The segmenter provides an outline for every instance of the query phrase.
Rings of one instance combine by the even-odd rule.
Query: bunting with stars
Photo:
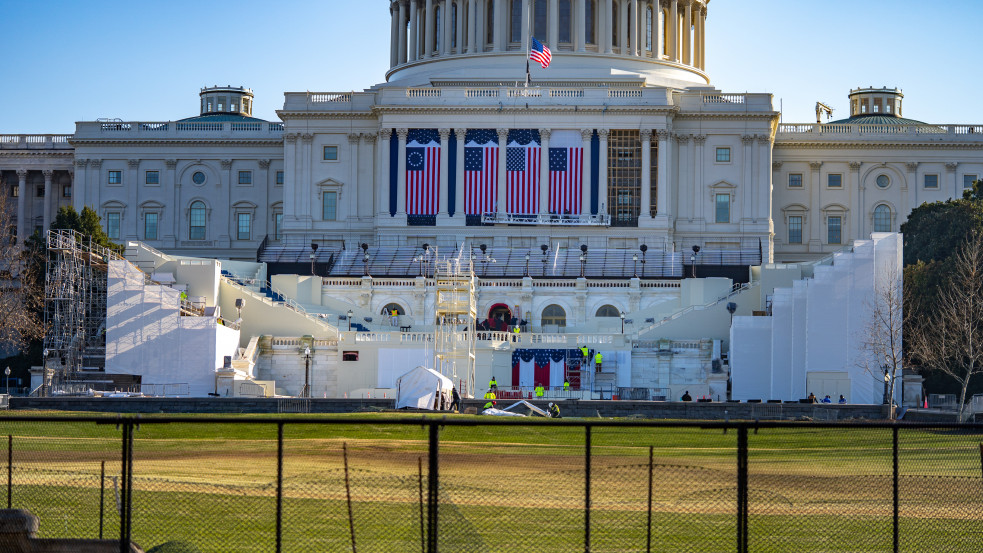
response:
[[[539,213],[539,199],[541,146],[539,130],[531,129],[513,129],[508,132],[506,155],[507,187],[507,202],[506,209],[509,214],[531,215]]]
[[[481,215],[485,213],[494,213],[497,209],[497,189],[499,153],[498,134],[495,129],[470,129],[465,133],[464,167],[465,215]]]
[[[439,132],[435,129],[410,129],[407,136],[406,153],[406,215],[437,215],[439,201],[440,151]]]
[[[570,130],[557,130],[552,133],[549,151],[549,212],[553,214],[565,214],[580,215],[582,206],[583,158],[582,138],[580,131]]]

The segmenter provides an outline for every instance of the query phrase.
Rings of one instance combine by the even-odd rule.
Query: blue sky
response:
[[[92,0],[88,1],[0,0],[0,17],[4,30],[4,52],[0,60],[0,133],[71,133],[76,121],[107,117],[146,121],[169,120],[198,114],[198,88],[210,85],[245,85],[256,93],[255,116],[275,120],[285,91],[357,91],[383,80],[388,65],[389,33],[387,0],[355,0],[206,2],[183,0],[164,2]],[[943,4],[911,0],[821,0],[712,0],[709,7],[707,69],[714,85],[726,92],[766,92],[774,94],[776,107],[783,106],[785,122],[813,122],[815,101],[824,101],[836,109],[835,117],[847,117],[847,91],[858,86],[898,86],[905,92],[904,116],[935,123],[983,123],[979,94],[982,78],[974,40],[983,11],[980,0],[951,0]]]

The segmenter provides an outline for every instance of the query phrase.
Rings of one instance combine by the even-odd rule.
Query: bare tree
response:
[[[15,219],[13,215],[15,207],[6,193],[0,193],[0,322],[0,343],[10,349],[20,350],[26,347],[29,341],[43,338],[43,325],[40,314],[40,309],[43,302],[43,292],[40,285],[40,266],[29,263],[21,244],[23,237],[19,241],[14,238]],[[0,183],[0,191],[8,189]]]
[[[897,380],[902,374],[904,355],[902,344],[902,333],[905,320],[905,299],[902,275],[896,267],[881,273],[875,273],[874,294],[866,300],[869,317],[861,338],[861,355],[857,365],[878,380],[884,377],[887,384],[887,397],[889,402],[893,401]]]
[[[960,384],[961,390],[959,401],[958,420],[962,420],[967,391],[973,376],[983,373],[983,234],[974,231],[953,257],[954,263],[953,272],[949,281],[939,293],[933,309],[918,321],[914,321],[909,338],[911,354],[926,367],[947,374]]]

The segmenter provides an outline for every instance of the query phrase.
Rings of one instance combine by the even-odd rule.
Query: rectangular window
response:
[[[925,174],[924,177],[924,188],[929,189],[935,189],[939,188],[939,182],[937,174]]]
[[[275,184],[278,185],[283,185],[284,183],[284,171],[276,171],[275,180]]]
[[[715,223],[729,223],[730,219],[730,194],[717,194],[715,201]]]
[[[122,171],[108,171],[108,184],[113,184],[117,185],[122,184]]]
[[[106,216],[106,230],[107,234],[110,239],[119,239],[120,235],[120,212],[109,212]]]
[[[145,240],[158,240],[158,213],[144,213]]]
[[[322,220],[332,221],[337,219],[337,192],[324,192],[322,195],[323,204],[322,215]]]
[[[802,188],[802,179],[803,175],[799,173],[791,173],[788,177],[788,186],[791,188]]]
[[[44,197],[45,195],[45,189],[44,185],[37,185],[36,188],[36,197]]]
[[[977,175],[973,174],[968,174],[963,176],[963,185],[964,189],[973,189],[973,183],[978,179]]]
[[[731,160],[731,149],[728,147],[717,147],[716,150],[716,156],[715,161],[719,163],[729,163]]]
[[[10,190],[10,196],[13,197],[19,197],[19,185],[11,185]]]
[[[338,161],[338,146],[323,146],[323,159],[327,161]]]
[[[239,213],[237,216],[237,240],[250,240],[250,213]]]
[[[146,171],[145,176],[145,185],[159,185],[159,171]]]
[[[790,216],[788,224],[788,240],[790,244],[802,244],[802,216]]]
[[[281,241],[281,234],[283,215],[282,213],[276,213],[274,216],[274,240]]]
[[[827,218],[828,236],[828,244],[841,244],[841,217],[837,216],[831,216]]]
[[[842,188],[842,174],[828,174],[827,184],[829,188]]]
[[[63,185],[62,192],[62,197],[65,198],[71,198],[72,196],[72,185],[68,184],[70,185]]]
[[[251,171],[238,171],[238,184],[243,185],[248,185],[252,184]]]

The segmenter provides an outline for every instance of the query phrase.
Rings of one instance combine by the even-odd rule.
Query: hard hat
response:
[[[492,401],[493,406],[494,405],[497,405],[497,402],[496,401]]]

